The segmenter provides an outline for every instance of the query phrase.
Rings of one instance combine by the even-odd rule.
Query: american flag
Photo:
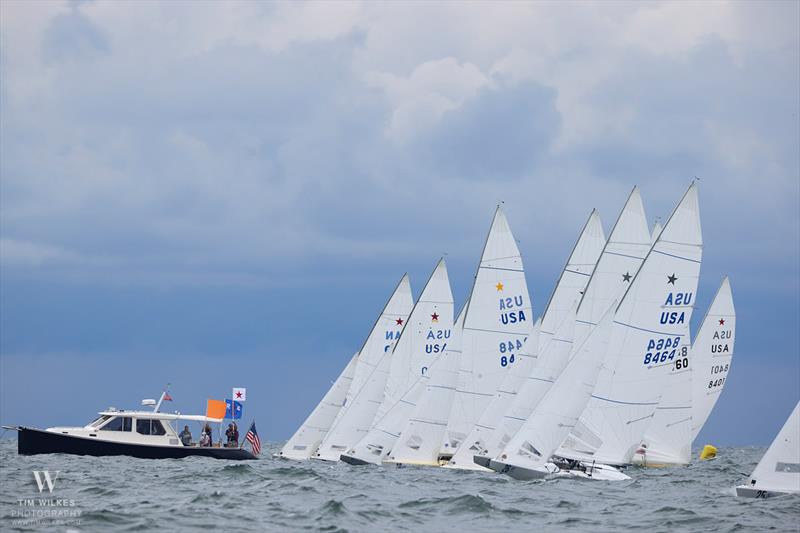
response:
[[[255,422],[253,422],[250,427],[245,437],[245,438],[251,445],[252,450],[255,455],[259,455],[261,450],[261,442],[256,429]]]

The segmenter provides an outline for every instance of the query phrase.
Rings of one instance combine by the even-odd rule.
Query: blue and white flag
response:
[[[226,409],[224,418],[229,419],[241,419],[243,407],[242,403],[231,399],[225,399]]]

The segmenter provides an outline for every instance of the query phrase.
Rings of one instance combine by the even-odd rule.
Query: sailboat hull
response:
[[[772,490],[757,489],[744,485],[736,486],[736,495],[739,497],[743,497],[759,499],[764,499],[772,497],[785,495],[794,493],[790,492],[783,492]]]
[[[23,455],[50,454],[56,453],[76,455],[101,456],[128,456],[147,459],[173,459],[197,456],[233,460],[254,460],[258,458],[250,452],[241,448],[149,445],[120,442],[115,442],[59,433],[32,428],[19,427],[18,432],[18,454]]]

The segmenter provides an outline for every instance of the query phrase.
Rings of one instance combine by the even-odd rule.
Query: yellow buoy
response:
[[[706,460],[715,458],[717,454],[717,449],[712,445],[707,444],[703,448],[700,454],[700,460]]]

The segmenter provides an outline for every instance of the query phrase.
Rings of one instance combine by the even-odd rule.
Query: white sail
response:
[[[509,369],[500,386],[482,414],[469,433],[450,460],[449,465],[456,468],[476,470],[489,470],[472,462],[473,455],[486,453],[486,446],[484,442],[491,436],[516,398],[518,392],[533,371],[538,359],[538,343],[541,321],[537,320],[530,337],[524,344],[517,354],[517,361]]]
[[[498,206],[489,232],[475,278],[465,315],[458,381],[447,429],[447,437],[451,450],[455,451],[471,429],[493,397],[509,367],[517,363],[518,353],[533,328],[531,303],[525,278],[521,256],[504,214]]]
[[[615,465],[629,463],[643,436],[661,399],[667,375],[689,352],[687,340],[702,255],[702,244],[697,187],[694,182],[686,192],[636,274],[617,309],[610,344],[595,392],[573,433],[558,452],[560,456]]]
[[[605,246],[606,240],[601,221],[597,211],[593,209],[564,267],[553,292],[543,313],[538,345],[540,354],[545,350],[556,329],[560,325],[574,303],[580,299],[587,285],[593,271]]]
[[[460,355],[460,340],[463,328],[465,304],[455,322],[452,336],[445,350],[437,361],[432,365],[425,388],[410,417],[392,449],[388,462],[423,465],[438,465],[438,458],[444,443],[445,432],[455,390],[458,373],[458,359]]]
[[[498,456],[497,461],[508,466],[504,471],[513,475],[509,470],[514,467],[524,469],[532,473],[538,471],[543,478],[551,472],[545,467],[554,452],[564,440],[575,425],[581,413],[585,408],[594,389],[608,344],[611,331],[616,303],[612,304],[601,319],[559,377],[516,434]]]
[[[309,459],[319,446],[323,439],[330,429],[336,417],[344,405],[353,400],[347,398],[355,371],[358,354],[357,352],[347,364],[345,368],[332,385],[323,398],[295,433],[282,448],[278,455],[284,458],[296,460],[302,460]]]
[[[737,495],[745,497],[765,498],[776,493],[800,493],[800,402],[798,402],[779,433],[766,452],[745,484],[736,488]]]
[[[378,318],[360,351],[350,395],[352,399],[339,412],[330,430],[323,440],[313,458],[331,461],[338,461],[340,455],[364,436],[372,425],[379,405],[383,398],[389,372],[391,353],[409,314],[413,306],[413,301],[408,276],[404,275]],[[361,381],[361,386],[356,385],[357,380]]]
[[[391,356],[390,375],[385,389],[383,401],[377,413],[375,421],[368,433],[342,455],[341,459],[352,464],[369,463],[379,464],[385,459],[411,414],[429,379],[428,372],[441,354],[445,352],[452,336],[453,324],[453,300],[445,263],[443,259],[438,263],[413,309]]]
[[[732,361],[734,347],[736,323],[736,314],[729,280],[725,276],[710,306],[691,349],[692,391],[692,420],[691,441],[695,439],[707,420],[723,389]]]
[[[655,244],[656,241],[658,237],[663,229],[663,227],[660,222],[656,221],[653,227],[651,235],[651,244]]]

